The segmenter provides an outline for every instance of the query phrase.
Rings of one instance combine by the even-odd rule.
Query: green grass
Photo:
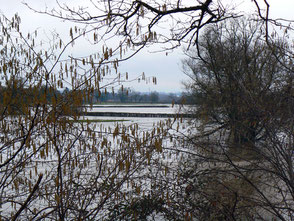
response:
[[[88,120],[90,119],[83,119],[81,120],[70,120],[71,122],[84,123],[96,123],[111,122],[123,122],[128,121],[130,120],[120,119],[115,120],[113,119],[94,119]]]

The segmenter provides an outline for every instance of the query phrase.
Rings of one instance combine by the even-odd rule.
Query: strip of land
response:
[[[111,122],[121,122],[128,121],[130,120],[122,119],[82,119],[78,120],[71,120],[72,122],[85,123],[96,123]]]
[[[102,116],[121,117],[135,117],[154,118],[191,118],[194,116],[191,114],[180,114],[162,113],[130,113],[112,112],[84,112],[80,114],[84,116]]]

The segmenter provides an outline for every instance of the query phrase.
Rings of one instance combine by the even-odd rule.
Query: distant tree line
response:
[[[22,106],[26,105],[31,106],[35,105],[36,100],[40,99],[47,102],[49,104],[56,101],[61,100],[63,96],[62,92],[56,89],[50,88],[44,85],[41,86],[37,85],[27,85],[26,79],[18,78],[11,77],[10,79],[6,79],[4,85],[0,85],[0,110],[2,114],[25,114],[19,110],[22,110]]]
[[[4,85],[0,86],[0,101],[1,113],[5,112],[8,114],[19,114],[20,106],[24,104],[31,104],[31,106],[35,104],[34,99],[38,98],[43,100],[47,102],[47,104],[52,104],[52,102],[56,102],[65,98],[69,99],[74,95],[80,94],[81,95],[85,93],[83,90],[76,90],[74,91],[67,88],[63,90],[48,88],[44,85],[40,86],[30,86],[26,85],[25,79],[21,79],[11,78],[6,81]],[[181,103],[185,99],[192,104],[192,102],[188,96],[174,93],[166,93],[153,91],[151,92],[142,92],[126,90],[121,90],[121,89],[116,92],[110,92],[104,91],[103,93],[95,91],[88,95],[83,98],[83,104],[92,103],[152,103]],[[9,109],[2,108],[9,106]],[[9,105],[6,104],[9,100]]]
[[[112,103],[110,102],[119,103],[173,103],[171,102],[179,103],[181,100],[181,96],[180,94],[172,93],[166,93],[153,91],[149,92],[140,92],[132,90],[121,90],[121,89],[116,92],[112,92],[104,91],[103,93],[96,91],[94,91],[93,96],[91,96],[90,100],[87,100],[86,103],[103,103],[107,102]]]

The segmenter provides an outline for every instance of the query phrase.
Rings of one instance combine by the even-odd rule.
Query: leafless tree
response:
[[[217,24],[207,29],[199,43],[202,54],[198,57],[197,53],[191,54],[184,64],[189,72],[192,80],[187,86],[191,88],[194,93],[200,93],[202,98],[199,102],[196,117],[198,121],[194,124],[198,132],[188,139],[191,144],[190,160],[186,161],[181,167],[182,181],[187,185],[182,197],[187,199],[183,204],[190,208],[190,216],[213,220],[217,219],[236,220],[245,218],[251,220],[259,219],[266,220],[274,217],[283,220],[293,220],[293,121],[292,72],[289,65],[288,55],[289,51],[288,41],[284,39],[270,39],[271,45],[267,44],[266,39],[262,37],[258,23],[246,22],[242,20],[235,20],[230,23]],[[180,208],[182,204],[177,204]]]
[[[103,83],[103,72],[100,65],[87,66],[85,60],[77,61],[61,61],[61,57],[72,43],[73,39],[66,43],[54,36],[48,47],[40,47],[37,31],[24,36],[21,30],[20,18],[16,14],[11,20],[2,15],[0,22],[1,27],[0,70],[2,79],[0,109],[0,220],[65,220],[69,219],[86,220],[102,220],[113,216],[112,209],[119,205],[122,200],[132,201],[134,192],[141,196],[145,194],[141,178],[150,166],[150,162],[156,154],[160,154],[162,145],[161,131],[154,130],[152,134],[141,134],[136,123],[128,126],[118,125],[111,129],[80,119],[80,112],[76,110],[81,107],[84,101],[91,97],[95,86],[100,90],[114,84],[118,80],[117,76],[110,82]],[[63,89],[70,82],[71,89],[64,97],[56,91]],[[90,63],[94,60],[88,59]]]

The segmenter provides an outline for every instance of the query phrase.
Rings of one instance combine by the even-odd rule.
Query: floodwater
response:
[[[156,105],[108,105],[95,106],[92,108],[87,108],[88,113],[89,112],[100,112],[119,113],[152,113],[157,114],[155,113],[166,114],[174,114],[178,112],[180,108],[179,105],[162,105],[158,104]]]

